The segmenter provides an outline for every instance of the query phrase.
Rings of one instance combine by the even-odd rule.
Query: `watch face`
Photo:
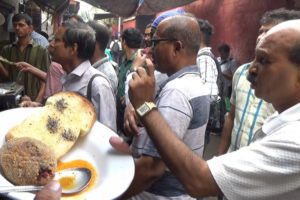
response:
[[[146,102],[142,105],[136,110],[137,112],[140,117],[144,116],[146,114],[154,108],[156,108],[156,105],[154,103],[148,102]]]
[[[149,107],[145,104],[143,105],[139,108],[139,112],[142,114],[146,113],[149,109]]]

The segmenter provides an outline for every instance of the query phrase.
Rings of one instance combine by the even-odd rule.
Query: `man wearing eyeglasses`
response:
[[[158,28],[151,41],[151,50],[155,65],[157,70],[168,75],[168,79],[160,85],[160,88],[156,96],[156,103],[157,107],[152,103],[146,103],[136,110],[140,118],[145,115],[152,109],[157,109],[164,117],[178,138],[179,138],[193,150],[197,155],[202,156],[203,151],[205,130],[208,118],[209,110],[209,93],[202,82],[196,62],[196,58],[200,43],[199,28],[196,19],[189,16],[180,16],[176,17],[170,17],[165,19],[159,24]],[[169,170],[161,159],[160,155],[148,135],[144,127],[139,128],[138,136],[134,137],[131,147],[132,153],[135,159],[135,176],[130,186],[120,199],[127,199],[131,197],[136,200],[143,199],[174,199],[178,200],[195,199],[188,195],[185,189],[179,181]],[[140,66],[144,66],[146,59],[146,55],[142,55],[142,51],[138,51],[133,67]],[[141,67],[135,74],[134,72],[132,79],[136,79],[136,73],[140,73]],[[154,65],[148,59],[147,66]]]

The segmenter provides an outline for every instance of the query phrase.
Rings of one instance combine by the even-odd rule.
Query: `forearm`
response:
[[[136,160],[135,163],[135,174],[132,182],[130,186],[129,187],[120,198],[120,199],[124,199],[124,200],[136,195],[144,191],[155,181],[160,177],[161,177],[165,170],[165,166],[163,162],[158,158],[156,158],[148,156],[142,156],[142,157]]]
[[[29,69],[30,74],[31,73],[42,81],[43,81],[45,82],[47,77],[47,73],[37,68],[33,67]]]
[[[9,76],[8,72],[0,62],[0,79],[3,81],[8,81],[9,80]]]
[[[199,197],[202,196],[216,195],[221,193],[211,174],[207,164],[204,160],[192,152],[172,131],[161,115],[159,113],[157,110],[153,110],[141,119],[147,130],[148,134],[151,138],[155,144],[163,160],[167,166],[177,177],[191,196]]]
[[[40,82],[40,88],[37,96],[35,100],[37,102],[43,103],[44,99],[45,89],[45,84],[46,86],[45,82],[41,81]]]
[[[231,136],[234,124],[235,112],[235,106],[231,104],[230,112],[228,114],[225,119],[223,130],[222,130],[220,143],[218,149],[218,155],[221,155],[226,153],[227,152],[231,142]]]

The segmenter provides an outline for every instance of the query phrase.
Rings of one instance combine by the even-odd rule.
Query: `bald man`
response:
[[[190,195],[196,197],[217,195],[222,193],[229,199],[237,200],[256,199],[298,199],[300,195],[300,139],[299,135],[300,123],[300,41],[300,20],[294,20],[279,24],[270,30],[257,45],[255,52],[255,59],[249,69],[251,84],[256,96],[270,102],[278,112],[266,120],[265,124],[255,134],[253,143],[235,152],[214,158],[206,162],[200,157],[193,153],[187,145],[179,139],[159,111],[153,109],[140,119],[159,152],[162,159],[171,172],[175,174]],[[154,102],[152,92],[154,83],[153,68],[148,67],[148,74],[144,71],[138,71],[137,75],[130,83],[130,99],[135,109],[139,108],[146,102]],[[114,138],[110,141],[115,147],[120,148],[121,142]]]
[[[151,41],[151,46],[154,60],[157,70],[168,75],[168,79],[161,85],[155,100],[152,104],[143,104],[139,109],[138,116],[143,117],[150,109],[157,109],[167,122],[174,132],[172,133],[186,144],[197,156],[202,156],[203,152],[205,130],[208,119],[209,107],[209,94],[202,82],[196,63],[196,58],[200,43],[198,22],[194,18],[187,16],[175,16],[164,19],[159,25]],[[175,200],[195,199],[189,196],[179,181],[169,170],[165,165],[145,129],[140,128],[138,137],[134,137],[131,148],[135,161],[135,175],[131,185],[120,199],[127,199],[131,197],[133,199],[177,199]],[[144,61],[145,56],[138,52],[137,58]],[[137,74],[133,74],[133,79],[136,79]],[[138,73],[144,71],[144,69],[139,69]],[[151,106],[156,102],[156,107]]]

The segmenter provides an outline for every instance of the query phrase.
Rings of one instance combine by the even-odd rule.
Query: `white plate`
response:
[[[91,131],[87,136],[79,139],[71,150],[65,156],[61,158],[61,161],[65,162],[79,159],[87,161],[93,165],[97,172],[97,179],[94,188],[85,193],[85,199],[99,199],[104,200],[113,199],[119,196],[127,189],[133,178],[134,174],[134,165],[133,158],[128,155],[119,154],[113,149],[109,143],[109,137],[117,134],[100,123],[96,121]],[[0,113],[0,148],[5,141],[4,137],[9,129],[23,120],[28,116],[34,112],[38,112],[40,108],[17,108],[1,112]],[[7,196],[18,199],[28,199],[32,200],[34,197],[32,193],[11,193]],[[9,183],[0,173],[0,186],[8,186],[13,184]]]

